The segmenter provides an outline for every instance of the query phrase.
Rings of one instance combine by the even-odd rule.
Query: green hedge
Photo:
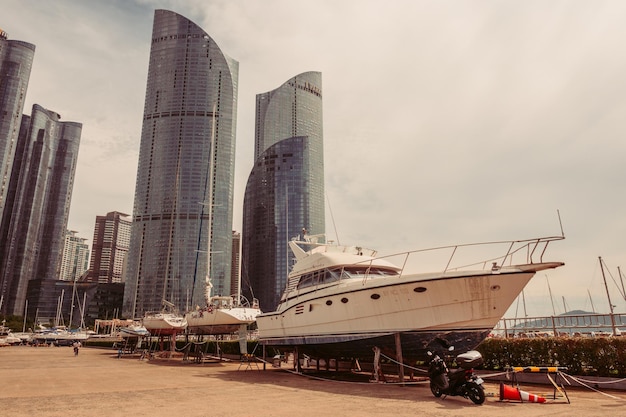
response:
[[[626,377],[626,338],[548,338],[516,339],[490,338],[482,342],[476,349],[483,355],[484,363],[483,368],[490,370],[501,370],[510,366],[563,366],[568,368],[567,374],[578,375],[590,375],[606,377]]]

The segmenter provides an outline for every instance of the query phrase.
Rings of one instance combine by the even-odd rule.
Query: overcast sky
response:
[[[322,71],[323,82],[325,177],[327,200],[327,235],[343,244],[369,246],[383,254],[449,244],[528,238],[561,234],[557,210],[561,213],[566,240],[552,244],[544,259],[566,262],[566,267],[537,274],[524,293],[525,303],[514,304],[507,316],[552,314],[551,289],[556,314],[575,309],[608,313],[608,304],[598,260],[601,255],[608,266],[607,277],[615,310],[626,311],[617,266],[626,267],[626,53],[626,1],[441,1],[317,0],[313,1],[159,0],[1,0],[0,27],[12,38],[37,45],[24,113],[30,114],[34,102],[61,114],[63,120],[84,123],[68,228],[91,241],[96,216],[112,211],[132,212],[154,9],[168,9],[183,15],[203,28],[226,54],[240,62],[239,83],[234,229],[241,231],[243,192],[253,162],[255,95],[276,88],[302,71]]]

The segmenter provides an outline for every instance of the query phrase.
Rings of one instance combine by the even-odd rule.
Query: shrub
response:
[[[590,375],[606,377],[626,377],[626,338],[574,338],[559,337],[555,338],[508,339],[500,338],[489,338],[482,342],[476,349],[483,355],[484,363],[484,369],[499,370],[512,366],[559,366],[568,368],[567,373],[574,375]]]

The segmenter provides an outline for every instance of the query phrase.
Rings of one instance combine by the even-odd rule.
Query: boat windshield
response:
[[[357,278],[366,279],[388,276],[397,275],[396,270],[365,266],[354,266],[332,269],[327,269],[315,271],[304,275],[300,277],[297,287],[299,289],[319,285],[331,283],[343,279],[348,279]]]

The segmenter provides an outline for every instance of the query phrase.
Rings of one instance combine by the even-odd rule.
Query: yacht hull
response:
[[[154,336],[178,334],[183,332],[187,327],[187,323],[184,318],[175,314],[160,313],[158,314],[147,314],[142,320],[143,327]]]
[[[185,315],[190,332],[198,334],[227,334],[239,331],[241,325],[247,325],[253,323],[260,312],[259,308],[245,307],[235,307],[227,309],[218,308],[214,309],[203,309],[194,311]]]
[[[398,336],[404,358],[423,358],[427,350],[453,344],[457,350],[472,350],[487,336],[537,271],[563,265],[559,263],[547,263],[505,268],[492,271],[454,272],[387,277],[366,280],[360,279],[346,280],[324,288],[317,287],[307,292],[294,293],[281,303],[277,311],[258,315],[259,339],[264,345],[299,347],[299,351],[314,356],[321,356],[371,358],[374,346],[395,355]]]

